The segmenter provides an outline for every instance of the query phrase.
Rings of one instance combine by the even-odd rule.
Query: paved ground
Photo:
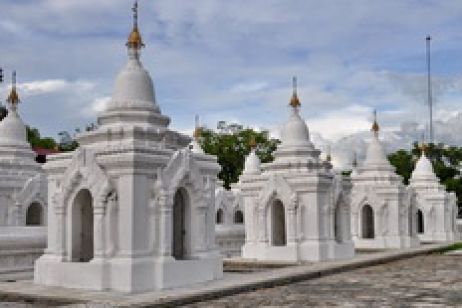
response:
[[[310,263],[293,266],[281,267],[279,263],[275,268],[259,263],[253,271],[239,269],[256,266],[250,262],[236,259],[231,266],[238,271],[227,272],[223,279],[173,289],[136,294],[126,294],[110,291],[94,291],[37,285],[29,280],[0,282],[0,307],[55,307],[60,306],[109,308],[116,307],[175,307],[197,301],[203,301],[190,307],[247,307],[275,306],[280,307],[331,306],[337,304],[341,306],[358,306],[364,302],[363,306],[398,305],[399,299],[404,298],[403,305],[409,306],[413,302],[428,302],[455,303],[462,302],[457,293],[462,287],[458,284],[456,291],[451,288],[462,272],[457,260],[462,261],[462,255],[454,256],[433,256],[429,259],[418,257],[446,249],[449,243],[441,243],[400,250],[378,251],[358,254],[352,259]],[[244,292],[257,289],[261,291],[228,297],[215,302],[205,302],[206,299]],[[389,264],[393,261],[413,258],[407,263],[393,263],[373,270],[367,269],[376,264]],[[420,288],[412,289],[415,281]],[[341,275],[329,276],[334,273],[346,273]],[[290,287],[275,287],[285,285]],[[364,270],[353,271],[360,268]],[[300,281],[304,283],[294,283]]]
[[[321,307],[330,306],[353,307],[435,307],[462,306],[462,255],[443,255],[433,254],[351,271],[279,287],[270,288],[226,297],[216,300],[194,304],[186,307],[217,307],[301,307],[312,306]]]

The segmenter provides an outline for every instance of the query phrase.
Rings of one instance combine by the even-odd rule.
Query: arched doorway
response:
[[[419,209],[418,208],[417,215],[417,233],[422,234],[424,233],[424,217],[423,212]]]
[[[223,211],[220,207],[216,213],[216,224],[222,224],[223,222]]]
[[[91,194],[87,189],[83,189],[75,197],[72,209],[71,226],[72,237],[71,258],[73,262],[89,262],[94,257],[94,240],[93,233],[94,235],[93,214],[93,199]]]
[[[362,238],[369,239],[373,239],[375,236],[374,215],[373,209],[370,205],[366,204],[367,205],[364,205],[361,212],[362,232]]]
[[[176,191],[174,198],[173,213],[173,235],[172,256],[178,260],[185,259],[187,254],[187,237],[191,235],[187,234],[188,231],[187,224],[187,219],[188,195],[186,189],[181,188]]]
[[[35,202],[28,207],[26,214],[26,226],[37,226],[44,225],[43,220],[44,222],[44,215],[42,206],[39,203]]]
[[[283,203],[279,200],[275,200],[272,205],[271,210],[271,220],[272,226],[271,230],[272,238],[272,242],[271,240],[273,246],[286,246],[286,233],[285,212]]]
[[[234,214],[234,223],[237,224],[243,224],[244,222],[244,216],[242,211],[240,210],[236,210]]]
[[[342,229],[343,224],[342,209],[340,205],[341,204],[338,204],[335,209],[334,216],[334,235],[336,242],[341,243],[343,240]]]

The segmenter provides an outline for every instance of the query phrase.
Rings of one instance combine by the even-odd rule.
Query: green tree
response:
[[[36,128],[26,126],[27,134],[27,139],[33,148],[34,147],[49,149],[55,149],[57,146],[56,142],[53,138],[49,137],[41,137],[39,130]]]
[[[458,201],[459,212],[462,208],[462,181],[461,177],[462,169],[462,148],[453,146],[449,147],[441,144],[428,144],[426,151],[426,155],[432,163],[435,174],[439,179],[441,184],[444,185],[447,191],[455,192]],[[400,150],[388,156],[390,162],[396,169],[397,174],[402,175],[404,184],[408,184],[413,170],[414,170],[416,161],[420,156],[421,151],[417,143],[414,143],[413,147],[410,151]]]
[[[245,158],[250,152],[250,142],[253,138],[257,145],[256,152],[260,159],[263,163],[270,162],[274,159],[272,154],[275,150],[280,141],[269,137],[269,133],[265,131],[258,132],[250,128],[245,128],[238,124],[219,121],[216,130],[201,128],[201,136],[199,141],[204,151],[209,154],[217,156],[218,162],[222,168],[218,176],[223,181],[226,188],[230,188],[231,183],[237,182],[239,177],[243,170]]]
[[[396,169],[396,173],[402,176],[404,184],[409,184],[409,180],[413,170],[416,158],[413,154],[405,150],[398,150],[398,151],[389,155],[388,158],[390,162]]]

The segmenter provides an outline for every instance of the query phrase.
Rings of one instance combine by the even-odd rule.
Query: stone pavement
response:
[[[211,308],[234,307],[305,307],[309,306],[324,307],[443,307],[462,307],[462,255],[449,255],[433,254],[360,269],[278,287],[271,288],[225,297],[215,300],[190,305],[185,307],[206,307]]]
[[[19,307],[29,307],[26,303],[48,307],[73,304],[77,307],[117,307],[168,306],[172,307],[250,291],[280,286],[342,272],[425,254],[444,249],[449,244],[434,244],[403,250],[394,250],[359,254],[354,258],[350,260],[335,261],[305,264],[280,268],[254,271],[225,273],[224,279],[216,281],[170,290],[137,294],[125,294],[113,292],[100,292],[35,285],[30,281],[0,282],[0,307],[2,302],[15,303]],[[301,297],[306,302],[305,292],[301,291],[301,295],[291,294],[288,303]],[[195,306],[207,307],[214,302],[206,302]],[[217,307],[227,307],[225,302],[218,301],[217,305],[223,305]],[[354,291],[354,283],[345,283]],[[238,300],[233,306],[246,304]],[[238,260],[235,267],[244,261]],[[255,291],[255,294],[260,294],[264,291]],[[314,279],[313,284],[320,280]],[[336,292],[331,296],[338,296]],[[251,293],[241,296],[247,296]]]

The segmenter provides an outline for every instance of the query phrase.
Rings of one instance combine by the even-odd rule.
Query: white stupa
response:
[[[16,85],[16,74],[13,72],[13,85],[7,100],[8,104],[8,114],[0,123],[0,205],[0,226],[46,225],[46,208],[47,204],[46,181],[41,166],[35,162],[35,154],[27,140],[27,133],[26,126],[19,115],[18,108],[20,101]]]
[[[370,142],[364,164],[352,175],[353,189],[352,194],[351,231],[356,248],[403,248],[416,246],[419,242],[416,234],[414,209],[407,190],[402,182],[402,178],[396,174],[393,166],[389,163],[382,144],[379,139],[379,126],[375,118],[372,128],[373,135]]]
[[[416,209],[416,227],[418,236],[422,242],[444,242],[458,240],[459,236],[456,223],[457,213],[457,205],[455,193],[448,193],[435,175],[431,161],[426,157],[426,145],[422,145],[422,153],[416,165],[411,177],[409,186],[414,195],[413,199]]]
[[[262,260],[298,261],[310,260],[315,261],[352,257],[354,253],[353,244],[350,237],[349,214],[349,192],[343,182],[336,186],[334,175],[330,172],[331,164],[320,159],[320,153],[311,142],[307,125],[299,113],[300,103],[296,90],[296,84],[294,78],[294,92],[290,103],[291,114],[282,131],[280,144],[274,154],[275,161],[262,165],[253,151],[247,157],[244,171],[237,186],[241,191],[244,201],[246,236],[243,252],[243,258]]]
[[[20,101],[16,84],[16,74],[13,72],[13,84],[7,100],[8,104],[8,114],[0,123],[0,264],[0,280],[7,279],[31,278],[33,270],[33,262],[42,254],[46,244],[46,227],[47,195],[46,179],[41,167],[35,160],[35,155],[28,142],[26,126],[20,117],[18,109]]]
[[[49,201],[54,210],[49,212],[48,247],[44,256],[37,261],[35,271],[35,283],[56,286],[97,290],[113,290],[125,292],[142,292],[175,287],[222,278],[222,261],[215,247],[214,226],[215,208],[214,199],[216,177],[220,168],[215,157],[191,150],[187,146],[191,139],[167,128],[171,119],[161,113],[155,98],[152,80],[140,61],[140,52],[144,45],[137,25],[137,5],[135,4],[133,29],[128,39],[128,62],[117,77],[111,102],[98,118],[98,129],[78,136],[79,148],[73,153],[57,155],[50,158],[46,166],[49,177]]]

